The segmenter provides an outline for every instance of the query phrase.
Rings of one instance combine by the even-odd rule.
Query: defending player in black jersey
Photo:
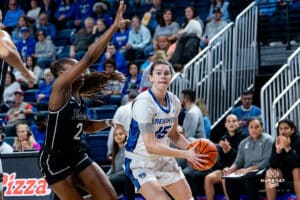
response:
[[[23,75],[23,76],[27,78],[29,82],[33,84],[34,80],[34,78],[33,73],[28,70],[22,62],[21,58],[17,50],[8,33],[2,30],[0,30],[0,104],[2,101],[5,84],[6,75],[8,68],[8,64],[13,67],[14,67],[20,71]],[[2,178],[3,174],[2,169],[2,164],[0,159],[0,200],[4,199],[3,198],[2,189],[3,191],[2,184]]]
[[[111,73],[113,74],[94,72],[90,74],[83,75],[86,70],[101,54],[110,40],[113,34],[119,27],[123,18],[122,16],[125,9],[124,2],[120,0],[120,4],[113,25],[103,34],[99,40],[92,44],[87,52],[81,60],[77,62],[76,60],[67,58],[58,60],[52,63],[50,67],[52,72],[56,78],[49,101],[49,116],[46,136],[43,148],[40,153],[39,162],[41,170],[50,186],[61,200],[81,200],[82,198],[75,186],[79,185],[88,192],[93,200],[107,200],[116,199],[116,194],[106,175],[99,166],[88,157],[85,151],[81,146],[81,135],[83,131],[91,133],[108,127],[109,125],[106,120],[98,121],[90,121],[86,116],[81,94],[90,95],[96,91],[103,89],[107,81],[111,79],[122,80],[121,74]]]

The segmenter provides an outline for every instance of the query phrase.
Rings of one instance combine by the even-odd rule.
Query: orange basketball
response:
[[[209,140],[204,138],[201,138],[194,141],[189,144],[188,149],[195,147],[194,149],[196,153],[201,154],[206,154],[209,156],[205,158],[202,158],[208,161],[209,162],[202,164],[205,166],[203,167],[197,166],[189,162],[190,166],[197,170],[202,171],[207,170],[214,166],[217,160],[218,154],[217,148],[215,144]]]

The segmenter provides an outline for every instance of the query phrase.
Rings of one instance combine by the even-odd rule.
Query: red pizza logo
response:
[[[48,184],[44,178],[16,178],[16,174],[15,172],[10,174],[6,173],[3,173],[3,190],[5,190],[4,195],[4,196],[8,197],[15,196],[47,196],[51,194],[51,190],[52,189],[48,188]]]

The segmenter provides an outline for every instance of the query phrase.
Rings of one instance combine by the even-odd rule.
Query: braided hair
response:
[[[117,72],[99,72],[95,71],[90,73],[86,73],[84,76],[84,83],[82,87],[80,88],[79,92],[81,96],[86,97],[91,97],[97,94],[104,90],[109,80],[117,80],[121,82],[124,82],[124,77],[121,73]],[[50,67],[51,71],[55,78],[57,78],[60,70],[63,70],[63,66],[68,63],[72,62],[76,64],[77,60],[69,58],[62,58],[60,59],[55,61],[51,63]]]

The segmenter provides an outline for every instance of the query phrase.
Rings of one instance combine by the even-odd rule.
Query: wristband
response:
[[[105,122],[106,126],[111,127],[112,125],[112,121],[109,119],[105,120]]]

